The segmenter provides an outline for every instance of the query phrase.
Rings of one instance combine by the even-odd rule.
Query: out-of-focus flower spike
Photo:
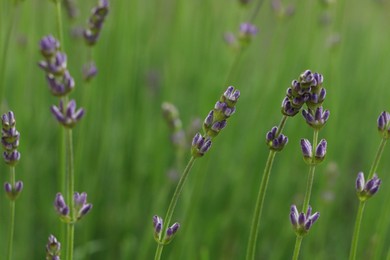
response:
[[[61,245],[60,243],[54,235],[50,235],[48,239],[48,243],[46,245],[46,260],[60,260],[61,249]]]

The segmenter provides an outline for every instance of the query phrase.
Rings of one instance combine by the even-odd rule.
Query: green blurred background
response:
[[[237,32],[240,23],[248,20],[257,5],[255,0],[242,7],[237,0],[163,1],[113,1],[99,41],[92,54],[100,73],[89,85],[82,81],[81,68],[87,60],[87,48],[78,33],[85,25],[91,9],[98,2],[89,0],[75,2],[80,12],[76,20],[69,20],[64,11],[65,48],[69,58],[68,67],[76,82],[76,89],[71,95],[86,111],[86,116],[74,130],[76,191],[86,191],[94,209],[76,227],[75,253],[78,259],[153,259],[156,245],[153,239],[152,215],[164,216],[177,181],[169,173],[175,163],[175,151],[169,139],[170,131],[161,113],[161,103],[168,100],[178,107],[183,124],[187,128],[194,118],[204,118],[228,85],[233,85],[242,92],[236,112],[204,158],[197,160],[188,180],[173,219],[183,225],[174,241],[164,249],[163,259],[244,259],[255,200],[268,152],[264,138],[267,131],[281,120],[280,104],[291,81],[307,68],[323,74],[328,96],[323,106],[331,110],[331,117],[319,136],[328,140],[327,159],[317,168],[310,205],[322,215],[302,244],[301,259],[347,259],[358,202],[353,187],[358,170],[367,174],[380,141],[376,128],[376,119],[381,111],[390,109],[390,30],[386,29],[390,21],[390,1],[336,1],[330,4],[320,1],[283,1],[284,6],[294,5],[294,15],[281,17],[271,6],[270,1],[264,1],[255,21],[260,31],[242,54],[229,82],[225,83],[237,54],[222,40],[225,32]],[[58,101],[50,95],[43,73],[36,64],[41,59],[38,42],[44,35],[57,35],[55,7],[51,1],[26,0],[18,5],[7,56],[2,113],[11,108],[16,114],[17,128],[21,134],[20,148],[22,159],[16,168],[17,180],[23,180],[25,188],[16,205],[15,259],[44,259],[46,239],[51,233],[59,237],[60,223],[53,207],[53,200],[59,189],[59,127],[48,108]],[[299,145],[300,138],[312,139],[312,131],[300,115],[288,120],[285,132],[290,140],[284,151],[277,155],[268,188],[258,242],[257,259],[289,259],[292,255],[295,239],[289,220],[290,205],[294,203],[301,207],[305,190],[308,168],[302,160]],[[366,206],[358,249],[358,259],[389,259],[390,148],[386,148],[378,170],[382,183],[381,191]],[[0,259],[6,251],[9,217],[8,201],[3,192],[0,198]],[[0,0],[0,45],[3,50],[14,7],[9,0]],[[0,163],[1,183],[8,180],[8,167]],[[187,151],[184,163],[190,157]]]

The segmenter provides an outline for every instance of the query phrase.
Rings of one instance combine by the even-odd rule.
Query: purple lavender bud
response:
[[[84,80],[88,82],[97,75],[98,71],[94,62],[90,62],[86,64],[84,64],[82,72],[83,72],[83,76]]]
[[[196,133],[194,137],[193,136],[192,145],[193,147],[198,146],[198,145],[203,139],[201,134],[200,133]]]
[[[16,122],[14,114],[12,111],[9,111],[9,112],[2,115],[2,126],[4,130],[10,130],[10,129],[15,127]]]
[[[301,143],[301,148],[304,158],[311,159],[312,157],[312,146],[309,140],[305,139],[301,139],[300,145]]]
[[[15,184],[15,192],[20,193],[23,189],[23,182],[21,181],[17,181]]]
[[[194,136],[192,143],[192,147],[191,150],[192,156],[196,157],[202,157],[210,148],[212,143],[210,138],[209,137],[205,138],[198,133]]]
[[[5,151],[3,154],[3,157],[6,164],[10,166],[15,166],[17,164],[21,157],[21,154],[16,150],[9,152]]]
[[[41,52],[44,57],[49,58],[53,56],[58,51],[60,47],[60,43],[51,35],[50,35],[43,37],[40,42],[40,46]]]
[[[295,232],[298,236],[302,236],[306,235],[314,223],[318,220],[319,216],[320,216],[318,212],[313,213],[315,214],[310,214],[312,213],[312,209],[309,205],[306,213],[303,212],[299,213],[295,205],[292,205],[290,212],[290,220],[293,226]]]
[[[155,233],[159,235],[161,232],[163,224],[163,219],[160,217],[156,215],[154,216],[153,217],[153,225]]]
[[[318,102],[318,103],[322,103],[324,100],[326,96],[326,90],[325,88],[321,88],[319,95]]]
[[[250,23],[242,23],[240,26],[239,33],[240,31],[240,38],[247,41],[251,39],[251,37],[256,35],[258,31],[257,27],[254,25]]]
[[[51,92],[54,96],[58,96],[60,97],[64,96],[68,94],[74,89],[75,85],[74,79],[73,79],[68,71],[65,71],[63,75],[60,77],[56,77],[52,74],[47,74],[46,78],[49,85],[49,88]]]
[[[313,76],[315,85],[314,83],[314,86],[319,87],[322,85],[323,81],[323,75],[322,75],[318,73],[314,73]]]
[[[312,84],[314,79],[313,73],[310,70],[306,70],[300,75],[299,80],[303,88],[311,87]]]
[[[295,116],[299,111],[300,110],[300,106],[299,108],[293,107],[292,103],[291,102],[287,96],[282,102],[281,111],[283,115],[291,117]]]
[[[237,102],[240,96],[240,91],[238,90],[234,90],[234,88],[233,86],[229,86],[220,99],[220,102],[225,103],[229,108],[233,108]]]
[[[176,234],[176,233],[180,227],[180,224],[177,222],[175,223],[170,227],[168,228],[166,232],[167,236],[167,237],[171,237]]]
[[[50,235],[48,239],[48,242],[46,246],[46,259],[55,260],[60,260],[59,256],[60,256],[61,245],[59,241],[57,240],[55,236],[51,235]]]
[[[207,116],[204,121],[204,127],[207,129],[209,129],[211,126],[214,120],[214,110],[211,110]]]
[[[322,139],[318,145],[317,146],[315,156],[317,163],[323,161],[324,158],[326,154],[327,143],[325,139]]]
[[[236,110],[236,109],[235,107],[231,108],[227,107],[226,109],[225,107],[224,114],[226,118],[227,118],[234,114]]]
[[[97,41],[99,37],[101,29],[102,29],[102,25],[108,13],[109,6],[109,2],[106,0],[101,0],[98,6],[93,8],[91,11],[91,15],[89,19],[88,26],[88,27],[84,32],[84,37],[86,42],[89,46],[93,46]]]
[[[204,155],[210,148],[212,144],[211,139],[207,138],[208,139],[205,139],[204,143],[199,149],[199,153],[202,155]]]
[[[87,194],[84,192],[83,191],[80,195],[78,192],[75,192],[73,197],[74,203],[75,208],[79,208],[83,207],[86,203],[87,199]]]
[[[70,212],[69,208],[66,204],[64,199],[61,193],[57,193],[54,203],[54,206],[58,214],[60,215],[61,219],[66,220],[69,216],[69,212]]]
[[[378,130],[382,136],[382,138],[389,139],[390,137],[390,119],[390,115],[388,112],[384,111],[379,115],[377,122]]]
[[[368,182],[364,183],[364,174],[361,172],[359,172],[358,175],[356,182],[356,187],[358,199],[362,201],[365,201],[377,193],[380,187],[381,181],[378,177],[376,173],[375,173],[371,179],[370,179],[366,181]]]
[[[89,213],[93,206],[93,205],[89,203],[84,205],[83,205],[81,209],[79,211],[77,216],[77,220],[79,220],[83,217]]]
[[[274,140],[272,139],[275,139],[275,136],[278,129],[275,125],[268,133],[267,131],[266,138],[266,142],[268,143]]]
[[[52,114],[53,114],[59,123],[68,128],[72,128],[80,121],[84,114],[84,110],[81,108],[77,110],[76,109],[76,103],[74,100],[70,100],[65,110],[62,101],[60,101],[60,103],[58,107],[56,106],[52,106],[51,109]]]
[[[363,172],[359,172],[356,180],[356,189],[358,193],[362,192],[365,186],[365,180]]]
[[[6,193],[12,193],[13,189],[12,190],[12,185],[10,183],[6,182],[4,185],[4,189]]]
[[[225,120],[221,120],[223,121],[215,122],[211,127],[211,131],[207,132],[208,136],[213,137],[215,137],[222,129],[226,127],[227,121]]]
[[[302,114],[305,119],[307,124],[313,128],[316,129],[321,129],[325,124],[329,118],[330,114],[329,110],[326,110],[324,111],[322,106],[318,107],[317,107],[315,111],[309,108],[306,112],[306,110],[302,110]]]

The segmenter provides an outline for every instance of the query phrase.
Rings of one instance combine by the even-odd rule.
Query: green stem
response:
[[[349,260],[355,260],[356,258],[356,254],[359,236],[360,228],[363,215],[364,211],[365,203],[364,201],[360,201],[360,203],[358,209],[354,230],[350,252]]]
[[[255,259],[255,251],[259,230],[262,211],[265,196],[271,171],[276,153],[274,150],[270,150],[260,185],[258,194],[256,204],[252,221],[250,233],[248,243],[246,258],[248,260]],[[275,136],[279,136],[283,129],[287,120],[288,116],[283,116],[283,117],[279,125],[278,130]]]
[[[70,209],[71,219],[72,223],[68,224],[67,231],[67,255],[66,255],[68,260],[72,260],[73,258],[74,231],[74,226],[73,222],[75,221],[74,200],[73,201],[74,187],[74,169],[73,150],[72,129],[66,129],[66,140],[67,162],[67,170],[68,174],[67,175],[68,179],[67,184],[68,184],[67,191],[68,189],[67,196],[67,201]]]
[[[60,50],[64,51],[65,50],[64,45],[63,29],[62,20],[61,2],[61,1],[62,0],[56,0],[55,3],[56,7],[57,21],[57,27],[58,35],[60,43]]]
[[[240,59],[241,59],[242,53],[243,51],[241,45],[236,56],[235,57],[231,67],[228,73],[228,75],[226,80],[225,85],[230,85],[233,77],[233,73],[235,72],[238,67]]]
[[[311,194],[313,182],[314,181],[315,165],[316,164],[311,164],[309,168],[308,180],[307,181],[306,191],[304,199],[302,212],[306,212],[308,208],[310,201]],[[320,132],[316,129],[314,131],[313,137],[312,148],[312,152],[313,156],[315,155],[315,151],[317,146],[318,138],[318,134]]]
[[[302,236],[297,236],[296,239],[294,250],[293,256],[292,259],[294,260],[298,260],[300,251],[300,249],[303,238]]]
[[[6,65],[8,57],[9,49],[8,49],[14,24],[15,24],[16,17],[17,11],[17,5],[16,5],[11,8],[11,17],[9,25],[7,29],[5,37],[5,41],[3,50],[1,63],[0,72],[0,104],[2,103],[5,90],[5,79]]]
[[[168,208],[166,215],[164,219],[164,223],[162,231],[162,237],[160,241],[158,244],[155,255],[155,260],[157,260],[161,259],[161,257],[164,245],[163,242],[165,240],[166,236],[166,231],[168,228],[174,212],[178,199],[182,191],[185,182],[194,163],[196,158],[192,156],[187,165],[182,175],[176,188]]]
[[[259,0],[257,3],[257,4],[249,21],[251,22],[249,23],[254,23],[254,21],[257,16],[264,1],[265,0]]]
[[[10,217],[10,224],[9,239],[8,252],[7,259],[10,260],[12,259],[13,245],[14,230],[15,216],[15,200],[11,200],[10,203],[11,214]],[[12,166],[10,168],[10,177],[12,189],[14,189],[15,185],[15,168],[16,167]]]
[[[255,250],[258,234],[260,224],[260,220],[266,192],[270,174],[275,156],[277,151],[270,150],[263,176],[262,180],[260,184],[259,192],[257,198],[255,210],[252,221],[249,239],[246,258],[248,260],[255,259]]]
[[[377,169],[378,166],[382,155],[386,144],[388,139],[382,138],[379,146],[373,163],[370,169],[370,171],[367,180],[372,178]]]

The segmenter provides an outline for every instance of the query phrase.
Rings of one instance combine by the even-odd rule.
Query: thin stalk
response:
[[[10,207],[11,211],[10,216],[10,222],[9,241],[8,250],[7,259],[10,260],[12,259],[13,247],[14,227],[15,219],[15,200],[11,200],[10,203]],[[16,167],[12,166],[10,168],[10,174],[11,186],[14,187],[15,187],[15,168]]]
[[[367,179],[371,179],[376,171],[380,161],[382,155],[386,144],[388,139],[382,138],[379,146],[373,163],[370,169],[370,171]]]
[[[242,54],[243,51],[241,45],[236,55],[228,73],[228,74],[225,84],[226,85],[232,84],[231,83],[233,76],[234,71],[238,68],[239,62],[241,58]]]
[[[68,179],[67,184],[68,184],[67,201],[69,204],[70,211],[72,223],[68,224],[67,229],[67,255],[66,255],[68,260],[72,260],[73,258],[74,231],[74,226],[73,222],[75,221],[74,202],[73,200],[74,188],[74,173],[73,146],[72,133],[72,129],[66,129],[66,136],[67,166],[67,170],[68,174],[67,175]]]
[[[349,260],[355,260],[356,258],[356,254],[359,236],[361,223],[364,211],[365,203],[364,201],[360,201],[360,203],[358,209],[354,230],[350,252]]]
[[[309,206],[311,194],[315,171],[315,164],[311,164],[309,168],[308,178],[307,183],[305,195],[302,210],[302,212],[307,212],[307,210]],[[302,243],[303,237],[298,235],[297,236],[294,249],[293,258],[295,260],[297,260],[299,256],[300,248]],[[313,134],[312,149],[312,153],[314,157],[318,141],[318,136],[319,130],[315,129]]]
[[[168,228],[174,212],[178,199],[182,191],[185,182],[194,163],[196,158],[192,156],[187,165],[182,175],[176,188],[168,208],[166,215],[164,219],[164,223],[162,231],[162,239],[159,241],[162,242],[166,237],[166,231]],[[155,260],[157,260],[161,259],[162,252],[164,247],[164,243],[158,243],[158,244],[155,255]]]
[[[247,250],[246,260],[255,259],[255,251],[259,230],[262,211],[265,196],[271,171],[276,153],[274,150],[270,150],[260,185],[253,217],[251,227]],[[275,136],[279,136],[283,129],[285,125],[286,121],[288,117],[284,115],[279,125],[278,130]]]
[[[314,180],[315,166],[313,163],[309,168],[308,180],[307,181],[306,191],[304,199],[302,212],[306,212],[308,208],[310,200],[313,182]],[[315,150],[317,146],[318,139],[318,135],[319,131],[316,129],[315,128],[313,136],[312,149],[313,149],[312,153],[313,155],[315,154]]]
[[[264,1],[265,0],[259,0],[257,3],[257,4],[252,14],[252,16],[251,16],[249,21],[251,22],[249,23],[253,23],[257,16]]]
[[[302,236],[297,235],[294,249],[294,253],[292,259],[294,260],[298,260],[300,251],[300,249],[303,238]]]
[[[10,22],[7,29],[5,37],[5,41],[3,51],[1,58],[0,77],[0,105],[3,101],[3,98],[5,90],[5,82],[6,62],[7,64],[9,50],[8,49],[13,29],[13,27],[15,23],[17,11],[18,6],[15,4],[16,5],[11,7],[11,17]]]
[[[55,3],[56,7],[57,21],[57,30],[60,43],[60,50],[63,51],[64,51],[64,43],[63,30],[62,19],[61,2],[60,0],[56,0]]]

